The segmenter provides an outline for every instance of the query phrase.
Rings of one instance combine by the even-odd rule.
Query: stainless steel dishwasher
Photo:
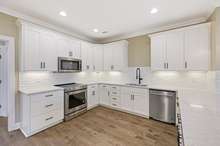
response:
[[[150,113],[150,117],[156,120],[157,120],[168,123],[173,124],[175,123],[176,119],[176,92],[172,91],[160,90],[150,89],[150,93],[149,91],[150,96],[150,100],[149,104],[150,110],[149,108]]]

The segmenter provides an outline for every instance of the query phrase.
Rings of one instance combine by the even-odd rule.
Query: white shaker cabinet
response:
[[[110,86],[108,85],[103,84],[99,85],[99,92],[100,90],[99,94],[100,92],[99,97],[99,102],[101,105],[110,106],[111,103],[110,98]]]
[[[64,117],[64,92],[61,88],[61,90],[51,91],[41,93],[27,94],[20,93],[21,105],[21,124],[20,128],[26,137],[28,137],[39,132],[57,124],[63,121]]]
[[[77,59],[81,59],[81,42],[77,40],[70,40],[69,44],[70,42],[69,53],[70,57]]]
[[[83,71],[93,71],[93,55],[92,44],[87,42],[81,42],[81,50],[82,54],[80,55],[82,55],[81,60],[82,58],[82,67]]]
[[[87,95],[88,109],[90,109],[97,106],[99,103],[99,95],[98,88],[97,84],[93,84],[95,85],[89,85],[87,89]]]
[[[20,70],[23,71],[56,71],[57,69],[57,57],[55,53],[57,52],[55,42],[56,44],[56,39],[55,35],[40,28],[35,26],[24,24],[23,23],[20,27],[20,48],[21,46],[20,53],[21,57],[20,58]]]
[[[107,71],[121,71],[125,70],[128,66],[128,42],[126,41],[117,41],[119,42],[115,42],[107,44],[104,45],[104,70]]]
[[[134,113],[140,115],[148,117],[149,115],[149,91],[148,89],[144,89],[128,87],[122,87],[121,107],[123,110]]]
[[[185,69],[188,70],[208,70],[210,65],[210,23],[205,23],[207,24],[202,24],[193,26],[185,29]]]
[[[207,70],[209,69],[210,59],[210,23],[204,23],[206,24],[201,24],[193,26],[183,28],[169,31],[150,35],[151,39],[151,69],[154,70],[171,70],[175,71],[186,70]]]
[[[40,70],[51,71],[56,71],[57,69],[57,57],[56,53],[53,53],[57,51],[56,48],[56,39],[55,35],[52,34],[47,32],[41,32],[40,35],[40,40],[39,47],[40,53],[41,63],[42,69]]]
[[[92,55],[93,59],[93,71],[98,72],[103,71],[103,45],[97,44],[93,44],[92,50],[93,56]]]
[[[21,50],[20,48],[21,53],[20,62],[20,70],[25,71],[36,71],[41,70],[42,66],[42,62],[38,59],[40,59],[40,51],[39,47],[40,41],[40,31],[27,26],[28,25],[21,25],[20,28],[20,44]]]

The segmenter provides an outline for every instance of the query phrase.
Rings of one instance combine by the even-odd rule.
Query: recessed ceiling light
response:
[[[60,11],[59,15],[60,13],[60,15],[65,17],[66,16],[67,16],[66,12],[64,11]]]
[[[154,14],[158,12],[158,9],[156,8],[152,8],[150,12],[152,14]]]
[[[100,31],[97,29],[93,29],[93,31],[97,33],[98,32]]]

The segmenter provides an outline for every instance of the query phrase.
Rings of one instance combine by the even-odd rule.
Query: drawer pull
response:
[[[53,106],[53,104],[49,104],[49,105],[44,106],[47,108]]]
[[[113,100],[117,100],[117,98],[112,98]]]
[[[54,95],[52,94],[48,94],[50,95],[45,95],[45,97],[50,97]]]
[[[116,89],[116,87],[111,87],[114,89]]]
[[[117,92],[112,92],[112,94],[117,94]]]
[[[50,118],[44,119],[47,121],[53,119],[53,117],[48,117]]]
[[[116,104],[112,104],[114,106],[118,106]]]

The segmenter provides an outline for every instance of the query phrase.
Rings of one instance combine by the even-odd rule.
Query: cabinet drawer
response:
[[[120,97],[111,97],[111,101],[114,102],[120,102]]]
[[[56,98],[59,98],[64,96],[64,91],[60,90],[62,91],[55,91],[44,93],[31,95],[31,100],[32,104],[34,102],[45,100],[52,100]]]
[[[119,86],[111,86],[111,90],[112,92],[116,91],[120,91],[121,89],[121,87]]]
[[[31,116],[33,116],[46,113],[50,111],[58,109],[62,109],[63,107],[63,98],[61,97],[57,98],[55,98],[51,100],[44,100],[36,102],[31,102]]]
[[[120,108],[119,107],[121,106],[120,103],[116,102],[111,102],[111,106],[114,107]]]
[[[110,92],[111,96],[116,97],[120,97],[120,91],[112,91]]]
[[[50,125],[51,124],[63,119],[63,114],[62,110],[56,110],[49,112],[45,114],[40,115],[40,116],[33,117],[31,120],[31,131],[33,132],[41,129],[45,127]]]

